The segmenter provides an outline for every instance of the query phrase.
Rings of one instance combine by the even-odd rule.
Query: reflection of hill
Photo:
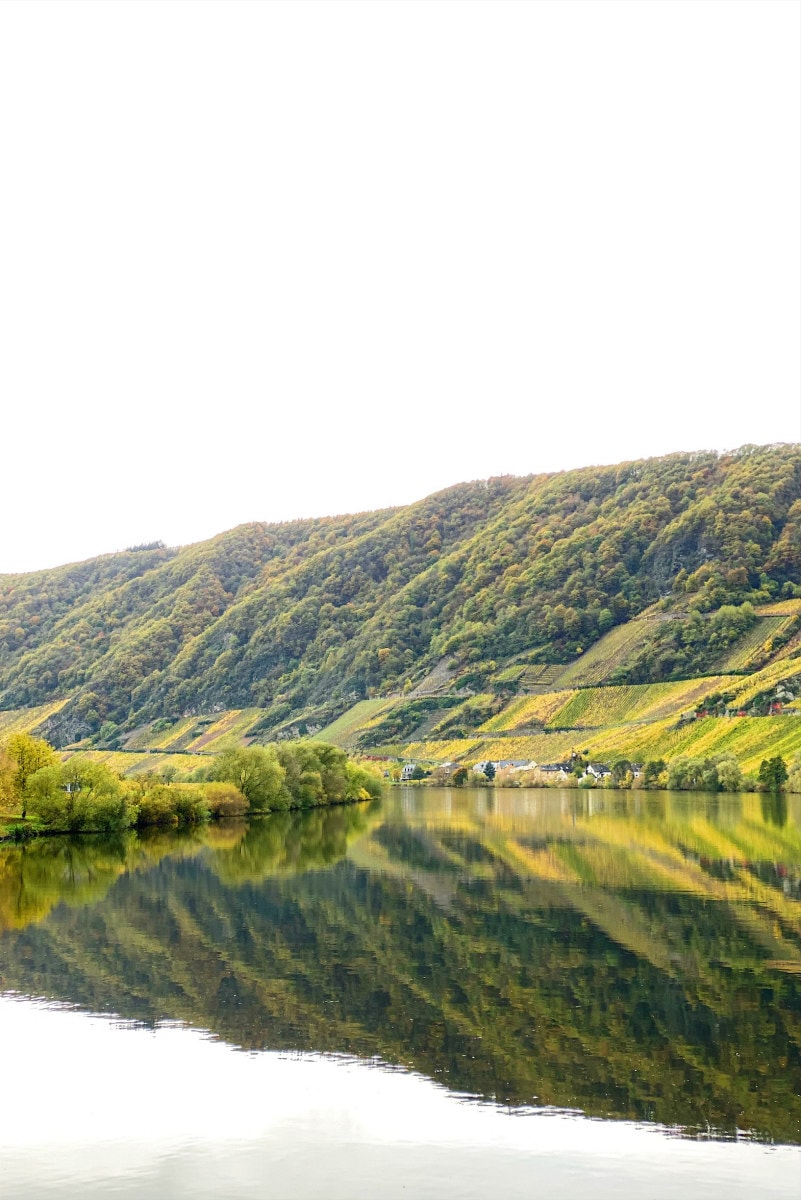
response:
[[[762,812],[758,797],[714,801],[566,796],[513,794],[497,798],[418,791],[406,805],[335,810],[263,821],[218,849],[173,843],[175,855],[153,852],[148,870],[144,849],[82,851],[87,890],[37,923],[8,931],[0,942],[0,985],[146,1021],[182,1019],[246,1048],[293,1048],[374,1055],[418,1069],[451,1087],[516,1103],[537,1102],[693,1127],[749,1128],[782,1141],[801,1141],[801,926],[799,813]],[[11,895],[20,860],[5,858],[2,896]],[[62,861],[51,871],[66,885],[70,871]]]

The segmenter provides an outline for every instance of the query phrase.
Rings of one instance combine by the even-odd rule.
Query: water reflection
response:
[[[2,849],[0,862],[0,989],[54,999],[152,1025],[177,1019],[241,1048],[337,1053],[406,1066],[452,1090],[515,1106],[547,1105],[729,1138],[744,1130],[763,1140],[801,1142],[801,816],[798,799],[680,794],[407,790],[393,791],[384,802],[214,828],[192,836],[127,837],[115,843],[53,840]]]

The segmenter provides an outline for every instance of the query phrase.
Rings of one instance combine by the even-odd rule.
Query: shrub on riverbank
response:
[[[223,782],[211,782],[206,784],[203,789],[205,803],[212,818],[216,819],[242,817],[248,813],[248,802],[238,787],[231,783]]]
[[[31,776],[26,791],[27,806],[33,819],[45,829],[59,832],[118,831],[131,827],[162,826],[177,827],[196,824],[208,818],[210,812],[201,786],[195,785],[168,785],[158,778],[131,780],[122,779],[103,764],[77,756],[66,763],[45,767]]]
[[[737,792],[743,790],[745,782],[743,773],[733,756],[729,754],[724,754],[705,759],[685,757],[678,757],[671,760],[668,766],[667,786],[668,790],[717,791]]]
[[[793,761],[790,767],[789,777],[787,783],[787,791],[794,793],[801,793],[801,755],[797,755]]]
[[[133,824],[140,828],[151,826],[181,827],[195,825],[209,819],[211,813],[201,786],[189,784],[171,784],[155,783],[141,792],[133,806]]]

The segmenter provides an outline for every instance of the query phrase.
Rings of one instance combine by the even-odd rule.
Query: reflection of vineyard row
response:
[[[110,846],[33,845],[4,851],[0,895],[6,924],[25,925],[0,939],[0,985],[146,1021],[173,1017],[210,1029],[234,1044],[376,1055],[420,1070],[450,1086],[515,1103],[538,1102],[692,1127],[751,1128],[767,1138],[801,1141],[801,837],[797,805],[770,798],[604,797],[522,793],[502,795],[415,793],[392,810],[363,807],[275,817],[224,834],[204,849],[192,838]],[[40,920],[60,897],[71,901]]]

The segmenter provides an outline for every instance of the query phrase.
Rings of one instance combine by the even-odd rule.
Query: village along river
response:
[[[801,1196],[801,808],[798,798],[621,792],[448,790],[392,789],[381,802],[216,826],[188,835],[40,841],[0,848],[0,1195],[5,1198],[152,1197],[277,1198],[520,1197],[768,1200]]]

